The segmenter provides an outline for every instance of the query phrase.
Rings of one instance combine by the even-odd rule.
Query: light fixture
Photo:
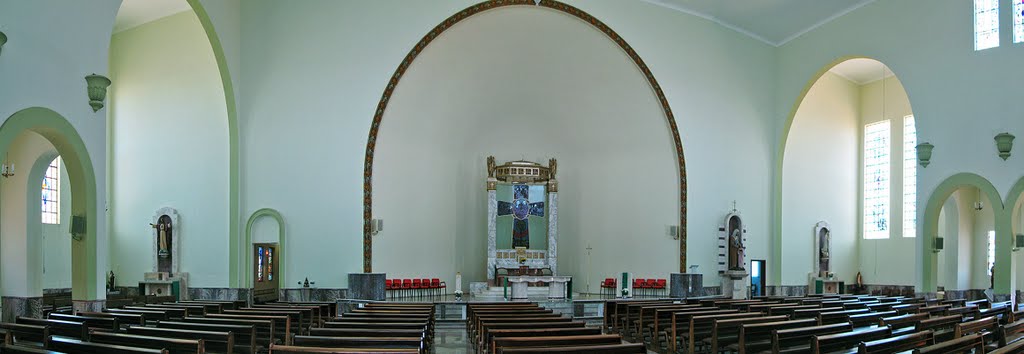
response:
[[[6,45],[6,43],[8,39],[6,35],[1,30],[0,32],[0,51],[2,51],[2,48],[5,43]]]
[[[107,87],[111,86],[111,80],[103,76],[94,73],[85,77],[87,84],[87,91],[89,99],[90,99],[89,104],[95,112],[104,107],[104,101],[107,91]]]
[[[11,177],[15,175],[15,165],[9,162],[9,154],[8,152],[7,157],[2,165],[0,165],[0,176],[7,178]]]
[[[984,207],[983,202],[979,201],[973,204],[973,207],[975,211],[980,211],[984,209]]]
[[[381,219],[371,219],[370,223],[371,227],[371,234],[375,236],[380,232],[383,231],[383,220]]]
[[[932,155],[932,151],[934,147],[931,143],[926,142],[916,146],[917,157],[920,165],[925,168],[930,164],[930,160]]]
[[[1013,143],[1015,136],[1009,133],[1004,132],[999,134],[994,137],[1000,157],[1005,161],[1010,157]]]

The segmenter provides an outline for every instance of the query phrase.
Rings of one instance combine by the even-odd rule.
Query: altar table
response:
[[[548,287],[549,291],[548,296],[549,299],[562,299],[566,298],[567,283],[571,280],[572,276],[513,276],[507,278],[512,288],[512,294],[511,298],[515,300],[524,299],[528,299],[528,284],[532,282],[543,282],[548,283]]]

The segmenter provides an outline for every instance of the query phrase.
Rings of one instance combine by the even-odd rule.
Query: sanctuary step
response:
[[[505,294],[506,288],[508,296],[510,296],[512,291],[511,287],[507,288],[499,287],[488,287],[486,290],[474,295],[475,297],[490,298],[502,298]],[[547,298],[549,291],[549,287],[528,287],[527,293],[530,298]]]

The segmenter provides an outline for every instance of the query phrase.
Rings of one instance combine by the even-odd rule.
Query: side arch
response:
[[[72,215],[85,217],[86,231],[81,239],[72,241],[72,284],[73,300],[80,301],[105,299],[105,293],[99,283],[102,277],[97,274],[97,224],[98,220],[96,179],[93,165],[84,142],[75,129],[63,116],[52,110],[40,107],[31,107],[14,113],[0,127],[0,154],[6,153],[15,137],[22,132],[31,131],[40,135],[51,143],[64,161],[72,191],[72,200],[71,211]],[[41,252],[41,250],[28,250],[28,252]]]
[[[570,5],[554,0],[490,0],[470,6],[449,17],[436,26],[422,38],[407,54],[388,82],[375,111],[368,137],[364,162],[363,271],[367,273],[372,272],[372,236],[370,223],[372,218],[372,188],[373,166],[377,137],[389,100],[403,75],[412,63],[424,49],[428,45],[442,33],[462,20],[485,11],[510,6],[539,6],[558,11],[575,17],[598,29],[614,42],[628,55],[643,74],[651,88],[654,92],[665,115],[675,146],[679,171],[679,196],[680,200],[679,221],[679,272],[686,273],[687,222],[686,218],[687,204],[687,183],[685,169],[685,162],[682,144],[675,118],[665,95],[650,69],[632,47],[612,29],[602,22],[584,11]]]
[[[26,202],[26,231],[29,259],[36,261],[29,264],[39,264],[39,269],[28,268],[29,289],[45,289],[43,278],[42,269],[45,265],[45,246],[41,237],[32,237],[32,235],[42,235],[42,228],[39,211],[42,193],[40,182],[44,177],[51,162],[60,155],[54,150],[50,150],[42,153],[32,165],[29,171],[26,190],[27,195]],[[67,202],[62,199],[61,203]]]
[[[940,183],[931,194],[925,207],[923,229],[918,251],[921,258],[921,266],[920,273],[922,278],[921,287],[917,292],[934,293],[937,289],[937,274],[935,270],[937,259],[932,250],[932,245],[938,233],[939,214],[947,199],[958,189],[964,187],[971,187],[978,188],[989,200],[994,211],[996,235],[996,264],[1010,264],[1011,258],[1012,237],[1009,237],[1008,223],[1002,200],[996,188],[985,178],[973,173],[960,173],[949,177]],[[1009,294],[1011,272],[995,272],[995,294]]]
[[[263,217],[269,217],[275,220],[278,225],[279,232],[278,239],[278,255],[284,255],[286,248],[286,236],[285,225],[283,217],[277,210],[270,208],[263,208],[254,212],[249,218],[246,224],[245,230],[244,243],[245,247],[251,246],[252,240],[252,230],[256,221]],[[285,262],[278,263],[280,277],[279,284],[287,284],[287,274],[286,270],[287,256]],[[253,287],[253,281],[251,272],[245,272],[244,286],[249,288]],[[252,252],[244,252],[245,256],[242,257],[245,264],[251,264],[252,260]]]

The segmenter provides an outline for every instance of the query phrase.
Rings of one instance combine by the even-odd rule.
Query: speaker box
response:
[[[944,238],[940,237],[936,237],[934,241],[934,247],[932,247],[936,250],[942,250],[944,247]]]
[[[1018,248],[1024,248],[1024,234],[1019,234],[1015,235],[1015,247]]]

